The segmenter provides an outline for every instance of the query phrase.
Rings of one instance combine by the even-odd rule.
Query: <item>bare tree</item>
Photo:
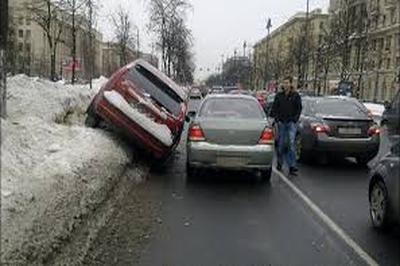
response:
[[[351,61],[351,55],[352,39],[354,32],[352,28],[354,18],[354,14],[351,11],[351,0],[342,0],[342,7],[338,11],[331,13],[330,25],[331,35],[335,37],[332,38],[333,44],[333,52],[340,58],[340,62],[338,71],[342,80],[346,80],[350,77]]]
[[[135,40],[133,31],[134,27],[130,20],[129,13],[120,7],[118,11],[112,16],[112,21],[114,25],[114,36],[116,40],[118,48],[118,53],[120,57],[120,66],[124,65],[128,63],[128,54],[130,49],[134,49],[135,44]]]
[[[157,45],[161,51],[162,62],[163,68],[167,75],[171,76],[171,70],[173,47],[176,43],[175,40],[177,39],[174,34],[177,23],[182,23],[186,15],[187,10],[191,7],[186,0],[150,0],[150,18],[149,29],[156,35],[157,39]]]
[[[30,13],[32,14],[32,20],[36,22],[43,30],[47,40],[48,45],[50,49],[50,79],[55,81],[56,77],[56,53],[58,44],[62,41],[61,38],[61,34],[63,30],[63,25],[64,17],[61,12],[62,0],[32,0],[32,2],[28,8]]]
[[[68,22],[71,23],[71,29],[72,45],[71,50],[72,64],[71,83],[74,84],[76,79],[76,66],[77,60],[76,56],[77,44],[77,33],[80,26],[82,25],[83,13],[80,12],[82,8],[86,3],[86,0],[63,0],[65,1],[63,6],[65,10],[69,16]]]
[[[0,19],[0,116],[5,118],[6,114],[6,57],[6,52],[8,32],[8,0],[4,0],[0,2],[0,14],[2,19]]]
[[[87,6],[87,23],[89,38],[89,52],[88,50],[89,58],[89,85],[91,90],[92,88],[92,82],[94,71],[94,56],[95,52],[94,51],[95,49],[93,45],[94,33],[93,31],[95,22],[96,12],[97,11],[96,6],[96,0],[87,0],[86,4]]]

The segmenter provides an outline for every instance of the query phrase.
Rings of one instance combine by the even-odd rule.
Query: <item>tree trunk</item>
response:
[[[4,118],[6,117],[6,61],[5,50],[2,48],[0,48],[0,116]]]
[[[56,79],[56,46],[54,46],[50,48],[51,52],[50,61],[50,80],[55,81]]]
[[[73,0],[72,17],[72,71],[71,80],[71,84],[73,84],[75,83],[75,79],[76,61],[76,34],[75,19],[75,15],[76,9],[75,4],[75,0]]]

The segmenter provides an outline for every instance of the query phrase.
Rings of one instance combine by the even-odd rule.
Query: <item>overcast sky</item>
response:
[[[283,23],[298,11],[305,11],[306,7],[306,0],[187,0],[192,3],[193,8],[188,15],[188,25],[192,29],[194,38],[194,44],[195,60],[197,68],[196,77],[203,78],[215,70],[221,63],[221,55],[228,56],[233,55],[235,48],[238,52],[243,53],[243,42],[245,41],[251,46],[266,35],[266,20],[269,16],[272,20],[273,30]],[[112,12],[120,6],[130,11],[132,15],[132,22],[139,27],[140,31],[141,49],[147,52],[151,52],[152,36],[147,33],[146,25],[148,16],[147,12],[148,0],[101,0],[102,6],[99,19],[99,26],[104,35],[105,40],[112,38],[112,29],[109,17]],[[326,11],[329,4],[329,0],[310,0],[311,9],[317,8],[321,8]],[[206,71],[210,68],[210,72]]]

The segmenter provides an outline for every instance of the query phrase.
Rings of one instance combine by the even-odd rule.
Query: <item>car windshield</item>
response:
[[[180,97],[165,83],[151,72],[142,66],[138,65],[136,67],[132,68],[126,73],[125,78],[131,81],[144,91],[150,95],[158,104],[166,109],[174,115],[178,116],[181,110],[181,105],[182,101]]]
[[[200,117],[212,118],[241,119],[264,119],[265,116],[257,102],[250,99],[240,98],[214,98],[206,101],[202,107],[200,113]]]
[[[340,99],[321,99],[323,100],[318,100],[314,102],[313,107],[314,112],[322,115],[342,116],[359,117],[367,118],[367,114],[366,110],[354,102],[352,101]]]

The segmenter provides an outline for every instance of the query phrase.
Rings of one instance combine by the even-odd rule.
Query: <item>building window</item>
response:
[[[386,45],[385,50],[390,50],[392,41],[392,36],[388,36],[386,40]]]
[[[24,30],[20,29],[18,31],[18,36],[19,38],[23,38],[23,31]]]
[[[324,22],[320,22],[319,26],[320,30],[323,30],[324,28]]]
[[[23,25],[24,23],[24,18],[23,17],[19,17],[18,19],[18,23],[19,25]]]
[[[389,58],[387,59],[386,68],[389,69],[391,68],[391,59]]]
[[[21,52],[23,51],[23,43],[18,43],[18,51]]]
[[[391,17],[391,23],[394,24],[396,23],[396,17],[395,10],[393,9],[390,14],[392,15],[390,15]]]
[[[383,15],[382,18],[382,26],[385,27],[386,25],[386,15]]]
[[[26,39],[30,39],[31,37],[31,30],[26,30],[26,31],[25,35]]]
[[[375,51],[376,51],[377,41],[375,38],[372,42],[371,47],[372,45],[372,50]]]
[[[30,43],[26,43],[25,46],[26,53],[29,55],[31,52],[31,44]]]
[[[396,66],[400,66],[400,56],[399,56],[397,57],[396,58]]]

